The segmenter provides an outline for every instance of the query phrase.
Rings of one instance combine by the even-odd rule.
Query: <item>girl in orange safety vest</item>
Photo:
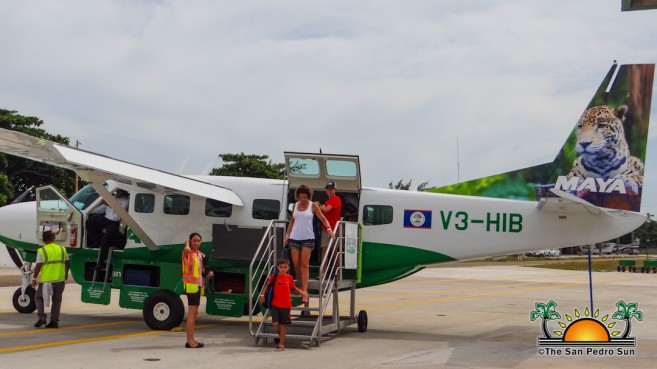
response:
[[[183,283],[188,300],[188,318],[186,324],[186,331],[187,341],[185,345],[186,348],[201,348],[205,345],[195,340],[194,335],[194,331],[195,321],[200,303],[200,297],[204,294],[203,281],[203,253],[199,251],[202,239],[199,233],[192,233],[185,242],[185,246],[182,253],[182,267]],[[210,279],[214,276],[211,270],[207,275]]]

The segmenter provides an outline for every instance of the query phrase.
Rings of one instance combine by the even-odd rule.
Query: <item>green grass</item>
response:
[[[568,270],[575,270],[588,271],[588,260],[587,256],[575,257],[549,258],[533,257],[523,257],[522,261],[518,261],[516,256],[505,256],[507,257],[482,259],[470,261],[464,263],[473,263],[478,262],[491,263],[510,263],[542,268]],[[592,260],[592,270],[599,272],[616,272],[619,265],[619,260],[636,260],[635,265],[639,270],[647,256],[643,255],[621,255],[623,256],[605,257],[594,257]]]
[[[572,260],[574,261],[569,261],[550,263],[538,265],[532,265],[536,267],[553,269],[570,270],[589,270],[588,260]],[[598,272],[603,272],[616,271],[619,264],[617,259],[604,259],[600,260],[592,260],[591,264],[592,266],[592,270]],[[641,265],[641,262],[636,262],[637,266]]]

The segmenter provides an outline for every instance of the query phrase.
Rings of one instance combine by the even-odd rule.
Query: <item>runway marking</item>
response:
[[[433,275],[429,276],[418,277],[424,280],[413,280],[409,281],[405,280],[397,280],[388,284],[392,286],[396,285],[415,284],[423,284],[430,283],[438,279],[447,283],[459,282],[460,281],[470,282],[484,279],[486,280],[499,280],[503,278],[509,278],[510,276],[506,275],[496,276],[487,276],[484,278],[484,276],[477,277],[463,278],[454,278],[446,277],[438,275]],[[569,277],[582,275],[582,273],[587,271],[571,271],[571,273],[561,275],[560,277]],[[516,274],[511,277],[515,278],[528,276],[533,277],[540,273],[532,272],[534,273],[526,273]],[[437,271],[440,268],[436,268]]]
[[[71,330],[93,328],[104,327],[108,326],[123,325],[137,322],[141,322],[138,320],[133,320],[131,321],[126,321],[106,323],[102,323],[86,325],[67,327],[63,327],[55,329],[35,329],[24,331],[9,332],[5,333],[0,333],[0,337],[5,337],[17,335],[36,334],[47,332],[53,332]]]
[[[467,291],[487,289],[519,286],[537,284],[546,284],[550,282],[535,282],[529,282],[513,283],[490,286],[473,287],[457,289],[452,289],[433,291],[410,293],[405,293],[389,295],[366,297],[360,297],[359,300],[371,301],[372,300],[379,300],[426,295],[430,295],[453,292]],[[633,276],[619,279],[617,278],[610,278],[594,279],[593,283],[603,283],[620,282],[637,279],[638,277]],[[569,282],[577,285],[588,284],[588,275],[581,275],[582,279],[586,278],[587,279],[580,282]],[[431,282],[436,283],[444,283],[438,277]]]
[[[522,283],[511,283],[498,285],[478,287],[463,288],[455,289],[449,289],[433,291],[414,293],[408,293],[388,295],[378,296],[359,298],[359,300],[367,300],[365,301],[405,297],[409,297],[421,295],[425,295],[440,294],[444,293],[465,291],[472,290],[490,289],[517,286],[537,284],[546,284],[551,282],[524,282]]]
[[[51,342],[40,344],[12,347],[4,348],[0,348],[0,353],[46,348],[67,345],[82,343],[101,341],[136,337],[150,335],[169,333],[171,331],[146,331],[144,332],[130,333],[115,335],[96,337],[72,340]],[[206,324],[196,326],[195,329],[202,329],[217,326],[220,324]]]
[[[494,292],[482,293],[468,295],[450,296],[428,299],[413,301],[400,302],[377,305],[365,306],[361,306],[360,309],[375,309],[391,307],[398,307],[406,305],[412,305],[426,303],[455,300],[479,297],[510,294],[554,288],[560,288],[585,285],[588,281],[583,282],[576,282],[550,285],[539,287],[514,290],[506,290]],[[604,283],[617,282],[635,279],[637,278],[628,278],[618,279],[614,278],[614,279],[601,280],[594,281],[597,283]],[[343,310],[348,311],[347,309],[340,309],[341,313]]]
[[[158,334],[164,333],[166,331],[148,331],[146,332],[132,333],[108,336],[97,337],[91,338],[72,340],[65,341],[51,342],[40,344],[4,348],[0,349],[0,353],[44,348],[67,345],[90,342],[108,340],[124,338]]]

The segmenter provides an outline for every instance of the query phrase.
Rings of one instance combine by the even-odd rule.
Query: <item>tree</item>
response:
[[[261,178],[284,179],[283,173],[285,165],[282,163],[272,163],[268,155],[247,155],[243,153],[233,154],[227,153],[219,155],[223,162],[222,166],[218,168],[214,168],[210,173],[211,175]]]
[[[654,247],[657,243],[657,222],[651,219],[652,215],[649,213],[649,218],[644,224],[634,231],[634,236],[641,240],[641,247]]]
[[[8,155],[0,154],[0,203],[5,204],[17,195],[23,192],[32,186],[40,186],[48,184],[52,184],[65,195],[72,195],[74,190],[75,182],[74,172],[43,163]],[[37,117],[23,116],[12,110],[0,109],[0,127],[67,145],[69,144],[69,138],[59,135],[50,134],[41,127],[44,122]]]
[[[404,184],[403,181],[403,179],[401,179],[393,186],[392,180],[389,184],[389,188],[392,189],[405,190],[409,190],[410,187],[412,182],[412,179],[408,181],[408,182]]]
[[[411,186],[412,180],[412,179],[407,182],[408,183],[403,183],[403,179],[400,179],[394,186],[392,180],[389,184],[389,188],[392,189],[405,190],[409,190]],[[429,181],[426,181],[419,184],[416,189],[418,191],[422,191],[426,190],[428,185]]]

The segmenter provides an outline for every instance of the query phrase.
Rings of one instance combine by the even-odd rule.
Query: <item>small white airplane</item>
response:
[[[552,163],[461,184],[462,189],[489,185],[490,195],[502,196],[510,192],[494,186],[512,185],[515,200],[361,187],[359,156],[285,152],[288,180],[208,176],[181,176],[136,165],[7,130],[0,130],[0,152],[40,161],[73,170],[90,184],[68,199],[49,186],[38,189],[36,202],[26,202],[0,207],[0,241],[19,251],[28,273],[39,246],[41,232],[46,228],[57,231],[57,242],[68,248],[73,279],[83,287],[82,301],[108,305],[111,289],[120,289],[119,306],[143,310],[146,322],[152,329],[169,329],[180,324],[185,311],[181,299],[181,251],[190,232],[199,232],[203,237],[202,251],[210,257],[206,264],[216,275],[208,291],[207,313],[214,315],[242,316],[250,304],[249,268],[263,235],[273,220],[286,221],[294,190],[302,183],[315,189],[314,200],[325,201],[324,184],[334,181],[343,202],[345,220],[358,222],[362,229],[358,265],[358,288],[393,282],[432,264],[604,242],[628,233],[643,224],[647,217],[639,213],[643,180],[642,162],[645,158],[654,65],[613,65],[558,156]],[[85,224],[103,199],[118,212],[127,227],[125,240],[116,240],[107,269],[108,284],[103,283],[104,271],[99,276],[94,273],[98,250],[87,245]],[[19,312],[34,312],[34,291],[25,283],[14,295],[14,305]],[[130,193],[129,211],[123,211],[111,193],[119,188]],[[209,303],[220,294],[222,303]]]

